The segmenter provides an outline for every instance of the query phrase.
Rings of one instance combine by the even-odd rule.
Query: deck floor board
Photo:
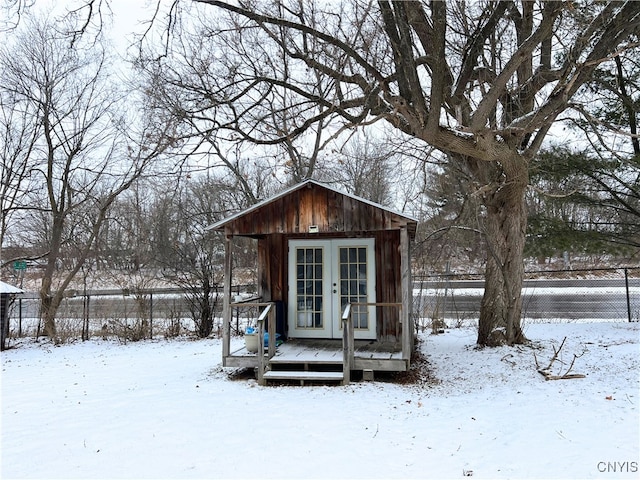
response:
[[[269,363],[284,368],[288,365],[306,365],[312,369],[312,365],[336,366],[342,364],[343,360],[342,340],[306,339],[290,339],[277,347],[275,356],[267,360],[265,347],[265,360]],[[357,340],[354,345],[355,351],[354,356],[356,368],[368,368],[380,370],[403,371],[406,364],[402,357],[400,344]],[[243,347],[236,350],[225,360],[227,366],[238,367],[256,366],[258,362],[256,353],[249,352]]]
[[[343,357],[342,342],[333,340],[289,340],[278,347],[276,354],[270,362],[283,363],[294,361],[313,363],[341,363]],[[355,349],[355,356],[362,358],[383,360],[388,359],[401,358],[401,351],[392,345],[367,342],[356,342]]]

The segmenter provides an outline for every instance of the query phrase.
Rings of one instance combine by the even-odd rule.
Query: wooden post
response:
[[[350,383],[350,377],[352,365],[352,361],[354,354],[354,336],[353,323],[351,319],[351,304],[347,304],[342,315],[343,335],[343,385],[346,385]]]
[[[276,351],[276,311],[275,304],[271,303],[268,308],[270,309],[268,315],[268,333],[269,337],[268,346],[268,358],[271,359],[275,355]]]
[[[231,241],[232,237],[227,235],[225,238],[225,267],[224,274],[223,297],[223,337],[222,348],[223,366],[226,366],[226,360],[230,353],[230,327],[232,318],[231,301],[232,269],[232,245]]]
[[[257,379],[259,385],[265,385],[264,374],[264,322],[264,318],[261,314],[257,320],[258,332],[258,366]]]
[[[407,361],[407,369],[409,364],[413,347],[413,325],[411,325],[412,281],[411,283],[409,238],[407,227],[401,227],[400,235],[401,275],[402,306],[399,313],[402,326],[402,353],[403,359]]]

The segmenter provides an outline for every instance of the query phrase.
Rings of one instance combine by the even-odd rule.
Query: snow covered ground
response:
[[[474,328],[451,329],[440,335],[422,334],[419,345],[428,362],[429,377],[411,384],[380,381],[339,386],[291,387],[259,387],[254,380],[233,380],[220,365],[220,340],[162,340],[125,344],[98,340],[55,347],[49,344],[26,342],[2,353],[1,478],[459,478],[466,475],[478,478],[638,478],[640,474],[640,323],[568,323],[528,325],[526,332],[533,346],[476,350]],[[535,369],[534,353],[545,366],[564,337],[568,337],[560,356],[565,365],[554,366],[554,373],[564,373],[574,354],[578,355],[572,372],[587,375],[581,379],[546,381]]]

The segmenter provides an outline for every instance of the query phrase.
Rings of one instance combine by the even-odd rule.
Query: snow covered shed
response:
[[[24,292],[23,290],[1,281],[0,282],[0,350],[4,350],[6,346],[6,341],[9,331],[9,307],[16,294]]]
[[[362,198],[339,191],[325,184],[312,180],[307,180],[209,227],[225,235],[225,248],[223,366],[259,367],[259,377],[276,378],[276,363],[285,363],[288,350],[295,349],[301,368],[308,372],[312,363],[311,357],[333,358],[346,375],[340,380],[348,382],[351,370],[362,370],[372,374],[374,370],[403,371],[408,369],[414,342],[411,309],[410,243],[415,238],[417,220]],[[231,240],[234,236],[250,237],[257,241],[258,265],[258,293],[262,307],[273,310],[274,321],[269,324],[270,340],[278,333],[288,340],[276,350],[273,344],[264,356],[241,349],[230,352],[230,325],[233,309],[239,307],[231,298],[233,248]],[[306,355],[311,356],[306,364],[300,360]]]

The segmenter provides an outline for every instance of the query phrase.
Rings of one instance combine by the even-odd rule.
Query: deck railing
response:
[[[354,303],[347,303],[341,317],[343,329],[343,383],[348,384],[350,380],[351,371],[355,362],[355,339],[353,322],[351,317],[352,307],[364,306],[381,307],[396,307],[400,312],[402,309],[402,302],[378,302],[376,303],[360,302]],[[410,350],[403,339],[403,358],[408,355],[410,356],[410,351],[405,352],[405,349]],[[404,340],[406,334],[405,329],[408,327],[404,324],[402,335]],[[399,316],[402,319],[401,311]],[[410,328],[409,334],[412,333]]]
[[[343,385],[350,383],[350,378],[352,366],[354,359],[354,352],[355,348],[354,343],[354,333],[353,322],[351,318],[351,312],[352,304],[347,304],[342,314],[343,336]]]
[[[273,303],[268,303],[257,320],[259,340],[258,347],[258,382],[260,385],[264,385],[264,375],[267,363],[269,363],[265,360],[264,343],[264,334],[265,330],[264,325],[265,319],[267,319],[268,345],[268,356],[267,360],[269,360],[275,355],[276,347],[276,334],[275,309]]]
[[[258,360],[258,370],[257,374],[259,384],[263,384],[263,377],[268,361],[276,354],[276,335],[275,302],[238,302],[230,304],[231,308],[239,308],[252,307],[263,308],[256,321],[258,340],[258,350],[257,354]],[[267,355],[265,356],[264,338],[265,330],[265,321],[267,322],[266,331],[268,335]]]

